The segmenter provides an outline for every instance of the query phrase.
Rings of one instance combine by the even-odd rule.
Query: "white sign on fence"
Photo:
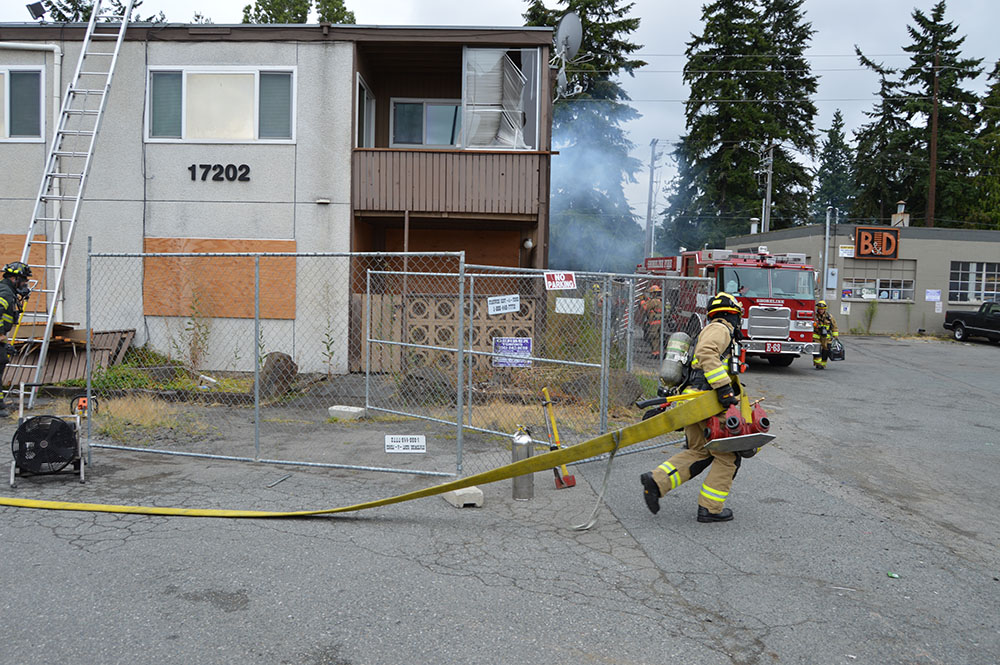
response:
[[[532,339],[523,337],[495,337],[492,339],[493,345],[493,354],[504,354],[503,358],[497,355],[492,358],[493,367],[528,367],[532,366],[531,355]]]
[[[546,290],[571,290],[577,288],[575,277],[575,273],[571,272],[545,272],[544,275]]]
[[[385,435],[385,453],[426,453],[426,442],[425,435]]]
[[[488,314],[492,316],[502,314],[514,312],[518,312],[520,309],[519,294],[488,297]]]
[[[555,313],[566,314],[583,315],[585,312],[585,300],[581,298],[558,298],[557,296],[555,304]]]

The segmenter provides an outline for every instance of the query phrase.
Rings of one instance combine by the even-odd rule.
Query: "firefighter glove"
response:
[[[731,385],[726,385],[716,388],[719,403],[725,408],[739,404],[739,400],[735,396]]]
[[[834,332],[832,333],[833,337],[839,337],[839,332]]]
[[[15,355],[15,350],[14,346],[9,343],[6,342],[5,341],[0,349],[0,353],[5,363],[10,361]]]

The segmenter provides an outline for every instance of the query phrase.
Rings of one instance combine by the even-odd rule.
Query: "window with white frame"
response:
[[[453,147],[460,144],[461,130],[461,100],[417,99],[407,99],[393,98],[391,102],[390,127],[391,147],[410,147],[414,146],[433,147]]]
[[[847,299],[882,300],[889,301],[914,301],[914,285],[916,270],[916,260],[904,259],[893,261],[874,261],[851,259],[845,259],[844,276],[842,280],[842,298]]]
[[[994,300],[1000,300],[1000,263],[994,262],[951,261],[950,266],[949,289],[948,301],[957,302],[980,302]]]
[[[190,69],[156,69],[149,72],[149,111],[147,135],[150,140],[219,141],[243,142],[254,141],[290,141],[293,137],[294,71],[279,69],[236,68],[224,70]]]
[[[357,95],[356,126],[357,130],[356,141],[356,147],[374,147],[375,111],[375,98],[360,74],[357,74]]]
[[[40,69],[28,69],[0,68],[0,140],[19,141],[43,140],[42,133],[43,124],[42,73]]]

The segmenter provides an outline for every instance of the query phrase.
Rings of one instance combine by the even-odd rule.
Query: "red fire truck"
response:
[[[716,291],[724,291],[738,298],[744,307],[741,347],[750,356],[764,357],[773,365],[788,366],[797,356],[818,353],[820,344],[813,342],[814,293],[815,273],[813,267],[805,263],[805,255],[796,253],[771,254],[762,245],[756,253],[719,249],[687,251],[676,257],[659,257],[648,259],[644,266],[647,272],[654,274],[713,278]],[[672,305],[671,317],[676,329],[696,332],[705,325],[704,308],[707,303],[692,302],[681,295]]]

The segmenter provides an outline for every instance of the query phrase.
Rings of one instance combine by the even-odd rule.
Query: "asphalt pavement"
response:
[[[591,531],[572,531],[593,509],[607,464],[598,462],[572,466],[578,486],[556,491],[552,473],[535,474],[533,500],[512,501],[510,481],[484,486],[483,508],[456,508],[437,497],[334,517],[273,520],[142,516],[0,507],[0,663],[256,663],[307,664],[546,663],[749,665],[781,663],[996,664],[1000,654],[1000,547],[997,471],[1000,453],[1000,346],[939,340],[844,337],[848,359],[815,372],[805,358],[784,369],[754,362],[744,380],[752,397],[763,396],[778,438],[742,467],[728,502],[737,519],[725,524],[696,523],[697,480],[669,493],[655,517],[643,506],[638,476],[672,454],[674,447],[616,457],[603,506]],[[85,486],[68,476],[27,478],[0,494],[28,498],[202,508],[328,508],[416,489],[436,482],[425,477],[273,466],[100,450]],[[379,423],[370,424],[373,441],[381,434]]]

